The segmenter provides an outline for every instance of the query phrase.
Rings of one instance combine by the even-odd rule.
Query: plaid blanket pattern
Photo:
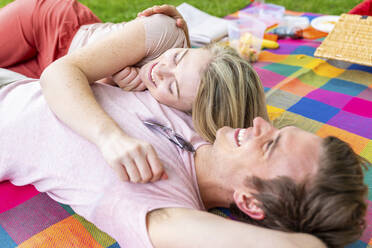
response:
[[[319,41],[295,41],[288,40],[281,42],[282,49],[274,51],[264,51],[260,56],[260,61],[253,66],[261,77],[267,96],[268,110],[270,117],[277,126],[291,124],[313,133],[321,137],[332,135],[338,137],[351,145],[356,153],[372,161],[372,67],[368,67],[332,61],[327,61],[312,57],[315,48],[319,45]],[[347,247],[356,248],[372,247],[372,168],[365,175],[365,180],[369,187],[369,209],[366,217],[368,226],[364,234],[359,241]]]
[[[314,51],[321,41],[299,40],[281,40],[279,50],[266,50],[261,53],[259,61],[254,66],[261,78],[268,96],[267,100],[270,118],[276,123],[280,124],[282,120],[290,120],[295,125],[323,137],[330,135],[336,136],[350,143],[355,151],[362,156],[372,161],[372,67],[368,67],[331,61],[327,61],[313,57]],[[53,201],[45,193],[39,193],[31,186],[16,188],[11,186],[7,183],[1,183],[0,188],[0,201],[7,199],[6,195],[20,195],[7,204],[7,208],[0,209],[0,247],[4,248],[23,247],[85,247],[110,248],[119,247],[115,240],[99,230],[93,225],[74,213],[70,207]],[[346,247],[349,248],[372,248],[372,190],[368,193],[369,207],[367,217],[367,228],[360,240]],[[366,171],[365,182],[372,188],[372,169]],[[214,209],[214,213],[229,217],[229,212],[225,209]],[[297,13],[291,12],[291,14],[307,16],[311,19],[318,15],[310,13]]]

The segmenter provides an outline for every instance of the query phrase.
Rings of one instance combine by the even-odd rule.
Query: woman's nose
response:
[[[158,75],[157,76],[160,80],[164,80],[166,78],[170,77],[172,74],[172,69],[171,67],[167,65],[162,63],[163,64],[159,64],[157,70],[154,72]]]
[[[166,53],[165,55],[164,53],[164,57],[163,55],[160,61],[161,64],[170,69],[170,68],[174,68],[176,66],[175,62],[174,55],[173,53]]]

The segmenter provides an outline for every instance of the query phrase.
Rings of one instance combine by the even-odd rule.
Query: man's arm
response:
[[[147,223],[149,235],[154,247],[159,248],[180,248],[203,247],[237,247],[245,247],[265,248],[280,247],[293,248],[297,247],[306,248],[327,248],[321,241],[311,235],[298,233],[294,234],[271,230],[235,221],[230,220],[205,212],[190,209],[180,208],[170,208],[152,211],[147,215]]]

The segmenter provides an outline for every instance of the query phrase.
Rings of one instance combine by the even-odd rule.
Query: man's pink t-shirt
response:
[[[153,145],[170,179],[148,184],[135,184],[122,182],[110,166],[106,163],[97,147],[68,128],[51,112],[43,96],[39,82],[31,80],[23,80],[3,87],[0,91],[0,181],[9,180],[15,185],[33,184],[39,191],[45,192],[56,201],[69,205],[79,214],[113,237],[123,247],[152,247],[146,228],[146,214],[153,209],[171,207],[180,207],[204,210],[196,179],[193,154],[180,149],[164,137],[144,126],[142,121],[151,119],[170,127],[192,143],[196,149],[206,143],[193,131],[191,118],[186,114],[158,103],[148,92],[125,92],[119,88],[106,85],[96,84],[92,88],[98,102],[104,109],[122,128],[125,132],[136,138],[147,141]]]
[[[146,36],[145,37],[146,57],[135,66],[140,66],[156,58],[169,49],[175,47],[187,47],[185,34],[181,29],[177,28],[175,20],[167,16],[159,14],[140,19],[144,26]],[[124,27],[125,23],[97,23],[90,25],[82,25],[74,37],[70,47],[69,52],[73,52],[74,50],[100,39],[119,29]],[[19,204],[38,193],[33,187],[14,187],[6,182],[0,183],[0,212],[4,211]],[[48,14],[43,16],[38,22],[48,24],[42,27],[47,27],[50,23],[51,19],[46,17],[50,15],[67,20],[74,21],[79,20],[79,18],[73,18],[74,14],[81,15],[84,17],[92,17],[91,20],[94,20],[94,14],[84,6],[77,2],[73,1],[65,6],[64,10],[69,11],[70,15],[66,17],[66,15],[61,16],[63,12],[58,12],[57,17],[55,12],[55,8],[47,8],[48,3],[54,5],[54,1],[43,1],[42,6],[44,10],[48,9]],[[14,72],[0,68],[0,86],[22,79],[22,75],[14,75]],[[20,4],[14,3],[9,5],[17,5],[9,15],[16,13],[21,9]],[[49,58],[49,53],[44,51],[40,56],[45,56]],[[74,8],[68,8],[70,4],[74,5]],[[21,63],[17,67],[22,68]],[[48,45],[52,46],[53,44],[49,42]],[[29,12],[25,11],[22,15]],[[29,23],[26,20],[25,24]],[[32,66],[29,63],[26,65]],[[33,2],[26,2],[31,4]],[[79,12],[74,13],[75,10]],[[27,66],[23,69],[27,69]]]

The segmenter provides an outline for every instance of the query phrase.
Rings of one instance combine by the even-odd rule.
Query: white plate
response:
[[[341,17],[337,16],[319,16],[321,17],[314,18],[311,22],[311,26],[316,29],[323,32],[329,33],[334,28],[335,24],[339,19]]]

